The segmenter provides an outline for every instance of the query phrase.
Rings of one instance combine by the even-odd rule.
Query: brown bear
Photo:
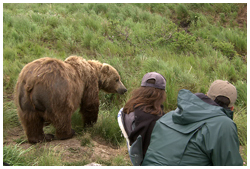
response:
[[[99,106],[99,101],[98,92],[101,89],[109,93],[115,93],[124,94],[127,90],[123,84],[117,70],[110,65],[93,60],[86,60],[81,57],[75,56],[70,56],[64,61],[48,57],[39,59],[29,63],[23,68],[19,75],[15,90],[15,102],[17,106],[18,115],[25,132],[30,143],[35,143],[45,141],[50,141],[54,136],[50,134],[44,134],[43,129],[44,122],[49,122],[55,127],[57,139],[66,139],[70,138],[74,135],[74,131],[71,128],[71,117],[80,105],[80,113],[82,114],[84,126],[91,125],[97,121]]]

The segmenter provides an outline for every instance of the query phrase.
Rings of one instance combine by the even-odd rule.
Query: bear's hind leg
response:
[[[63,140],[66,139],[72,138],[74,136],[75,132],[72,128],[71,130],[71,116],[68,116],[64,117],[66,116],[64,115],[69,113],[69,115],[72,113],[67,112],[61,113],[64,114],[60,116],[52,121],[52,123],[56,129],[56,135],[57,139]]]
[[[19,115],[21,122],[23,126],[28,139],[28,142],[31,143],[36,143],[46,141],[51,141],[53,138],[53,136],[49,135],[44,135],[43,129],[43,125],[44,121],[42,117],[41,118],[37,112],[25,112],[19,111]]]

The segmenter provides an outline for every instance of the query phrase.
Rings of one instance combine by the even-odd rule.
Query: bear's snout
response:
[[[125,88],[123,89],[118,89],[117,93],[118,91],[118,94],[123,94],[128,90]]]
[[[126,88],[122,83],[121,81],[118,89],[117,92],[119,94],[123,94],[128,90]]]

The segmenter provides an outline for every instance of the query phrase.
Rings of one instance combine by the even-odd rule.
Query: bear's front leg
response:
[[[99,99],[98,92],[97,90],[94,94],[93,91],[89,91],[87,94],[85,91],[84,97],[82,99],[81,105],[80,112],[82,115],[82,116],[84,127],[93,126],[93,124],[97,121],[99,108]]]
[[[83,106],[81,107],[80,112],[82,115],[82,116],[84,127],[93,126],[93,124],[97,122],[98,116],[99,102],[98,104],[94,104],[86,106],[87,107]]]

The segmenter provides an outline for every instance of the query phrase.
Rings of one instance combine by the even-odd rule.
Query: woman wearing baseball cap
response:
[[[150,72],[145,74],[142,80],[140,87],[132,92],[132,97],[128,101],[120,112],[122,117],[122,126],[125,130],[125,136],[127,133],[127,140],[129,148],[137,139],[140,136],[142,147],[142,154],[144,158],[150,141],[151,134],[155,124],[158,119],[164,115],[163,108],[163,103],[166,99],[165,86],[166,88],[166,81],[164,77],[160,74],[156,72]]]

